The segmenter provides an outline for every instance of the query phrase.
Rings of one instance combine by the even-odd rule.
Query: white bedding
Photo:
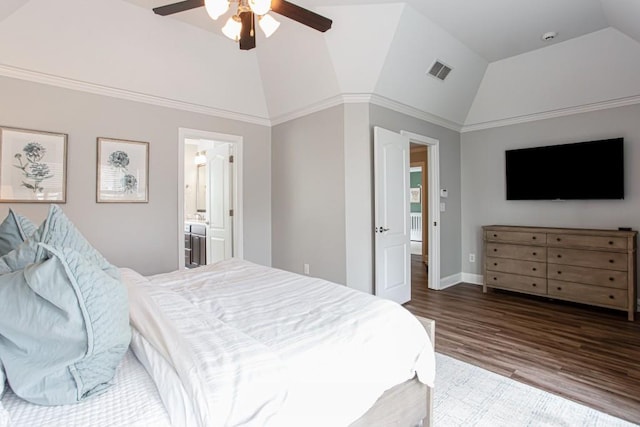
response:
[[[141,359],[154,359],[165,367],[151,369],[167,407],[182,407],[180,416],[172,418],[176,424],[219,426],[249,425],[262,426],[346,426],[362,416],[384,391],[417,375],[424,384],[433,385],[435,362],[432,346],[422,326],[411,314],[399,305],[322,280],[298,275],[237,260],[229,260],[192,270],[184,270],[145,278],[130,270],[123,270],[123,278],[130,287],[131,323],[144,337],[134,349]],[[182,396],[190,401],[184,404],[170,402]],[[170,384],[169,377],[180,383]]]
[[[156,426],[161,427],[170,425],[168,416],[153,381],[130,349],[126,354],[116,372],[113,385],[104,393],[77,404],[58,406],[40,406],[29,403],[19,398],[9,389],[2,399],[2,404],[9,414],[11,427],[55,426],[115,426],[121,427],[130,426]]]

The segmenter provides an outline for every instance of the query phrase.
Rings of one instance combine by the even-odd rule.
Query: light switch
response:
[[[445,212],[446,208],[446,204],[443,202],[441,202],[440,205],[440,210],[441,212]]]
[[[445,198],[449,197],[448,196],[448,192],[447,189],[440,189],[440,197]]]

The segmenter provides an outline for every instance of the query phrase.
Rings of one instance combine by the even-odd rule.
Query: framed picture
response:
[[[145,142],[133,141],[105,138],[97,138],[97,203],[148,203],[148,171],[149,143]]]
[[[50,132],[6,127],[0,127],[0,202],[53,203],[66,203],[66,174],[67,134],[54,133]]]
[[[419,188],[410,188],[410,203],[421,203],[421,188],[417,187]]]

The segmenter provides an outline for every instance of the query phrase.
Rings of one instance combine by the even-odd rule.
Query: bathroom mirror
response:
[[[196,195],[196,212],[206,212],[206,187],[207,189],[206,180],[206,164],[197,165]]]

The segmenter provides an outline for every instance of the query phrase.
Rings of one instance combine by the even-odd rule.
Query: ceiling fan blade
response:
[[[200,7],[204,6],[205,0],[186,0],[180,2],[158,7],[152,9],[157,15],[165,16],[181,12]]]
[[[252,49],[256,47],[255,28],[254,13],[250,12],[241,12],[240,15],[242,26],[239,43],[241,50],[248,50]]]
[[[277,13],[322,32],[324,32],[331,28],[332,24],[332,20],[315,13],[309,10],[296,5],[285,0],[271,0],[271,10]]]

